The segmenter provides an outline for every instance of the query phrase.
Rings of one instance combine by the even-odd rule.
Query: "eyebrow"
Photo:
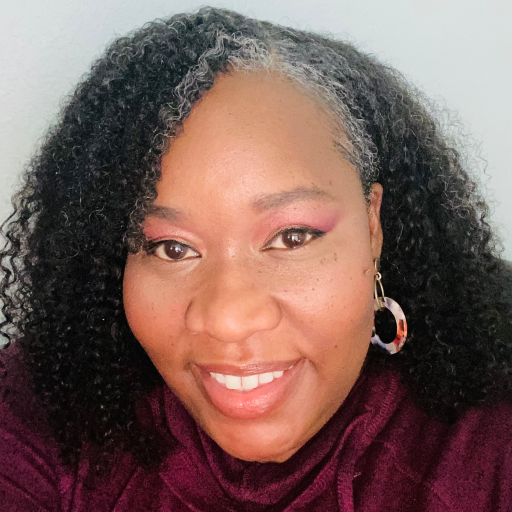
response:
[[[259,212],[260,212],[285,206],[296,201],[311,200],[321,200],[334,201],[337,199],[327,192],[317,187],[298,187],[291,190],[257,196],[252,202],[252,208]]]
[[[178,220],[183,217],[183,211],[176,208],[169,207],[152,204],[150,204],[147,211],[147,215],[170,221],[174,221]]]
[[[261,212],[285,206],[296,201],[313,200],[319,200],[336,201],[335,197],[320,188],[314,187],[297,187],[297,188],[287,191],[258,195],[251,202],[252,208],[258,212]],[[176,221],[180,219],[184,216],[184,212],[176,208],[152,204],[148,206],[147,215],[170,221]]]

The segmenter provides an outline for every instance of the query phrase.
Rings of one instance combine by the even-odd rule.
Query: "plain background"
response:
[[[510,155],[512,148],[512,2],[508,0],[355,0],[249,0],[245,1],[211,1],[210,5],[226,7],[254,17],[294,27],[333,35],[357,43],[359,47],[395,67],[441,106],[446,106],[456,114],[449,119],[462,121],[461,142],[472,147],[472,165],[483,184],[492,205],[492,221],[502,234],[507,258],[512,260],[512,167]],[[109,42],[148,21],[199,7],[204,2],[168,0],[0,0],[0,223],[10,214],[10,196],[19,184],[19,176],[66,97]]]

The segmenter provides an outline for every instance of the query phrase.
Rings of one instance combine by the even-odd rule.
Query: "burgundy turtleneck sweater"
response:
[[[91,489],[86,483],[89,462],[83,459],[75,470],[63,466],[59,460],[57,447],[42,421],[35,420],[36,400],[31,394],[17,362],[17,351],[11,347],[0,353],[8,373],[0,378],[0,511],[132,512],[143,511],[201,512],[314,511],[417,512],[477,511],[508,512],[512,511],[512,407],[506,404],[467,411],[454,425],[443,424],[430,418],[416,407],[395,373],[380,374],[365,370],[343,405],[319,433],[285,463],[266,463],[246,462],[230,456],[202,431],[168,387],[162,386],[142,404],[149,420],[163,436],[173,436],[179,442],[162,465],[152,471],[140,468],[130,454],[122,454],[109,478]]]

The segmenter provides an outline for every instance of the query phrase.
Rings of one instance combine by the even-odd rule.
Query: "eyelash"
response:
[[[192,259],[200,257],[200,255],[195,256],[191,257],[185,257],[177,259],[167,258],[158,255],[157,253],[160,248],[164,248],[165,244],[181,246],[185,251],[185,256],[189,249],[197,254],[197,253],[192,247],[182,242],[172,239],[167,240],[155,241],[148,241],[145,246],[144,251],[149,255],[154,255],[165,261],[176,262]]]
[[[291,226],[293,227],[288,227],[279,231],[273,235],[271,237],[268,242],[264,243],[263,250],[268,250],[272,249],[277,250],[291,250],[293,251],[301,248],[310,243],[316,239],[321,237],[327,233],[320,230],[307,227],[303,226]],[[294,248],[288,247],[284,247],[278,248],[269,246],[271,242],[281,236],[281,237],[287,233],[298,233],[296,232],[304,234],[311,235],[309,239],[299,246]]]
[[[296,226],[292,227],[288,227],[279,231],[270,237],[269,241],[264,244],[262,250],[283,250],[294,251],[303,247],[326,234],[327,233],[323,231],[302,226]],[[174,239],[169,240],[153,241],[148,241],[144,249],[147,254],[156,256],[166,261],[170,261],[175,262],[198,258],[200,255],[192,257],[186,257],[175,259],[158,256],[157,251],[166,244],[174,244],[185,249],[185,256],[189,249],[190,250],[197,253],[191,246]],[[300,245],[294,248],[292,247],[271,247],[271,242],[287,233],[298,233],[310,235],[310,238]]]

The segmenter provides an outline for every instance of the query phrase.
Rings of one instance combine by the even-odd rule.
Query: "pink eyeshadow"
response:
[[[263,234],[263,236],[268,235],[272,232],[288,226],[305,226],[322,231],[327,232],[331,231],[337,224],[341,214],[339,211],[332,212],[306,210],[297,211],[273,213],[264,220],[258,230],[258,235]]]

